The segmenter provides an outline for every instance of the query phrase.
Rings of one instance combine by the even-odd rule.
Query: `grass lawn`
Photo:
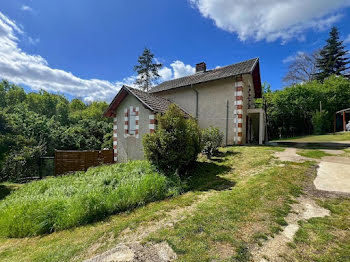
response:
[[[350,261],[350,199],[324,199],[319,201],[320,205],[330,210],[332,215],[328,217],[311,219],[306,222],[300,223],[301,227],[296,234],[293,245],[293,250],[287,257],[296,259],[301,262],[312,261],[332,261],[336,262],[341,261]]]
[[[260,243],[270,235],[277,234],[286,223],[284,218],[288,213],[294,197],[300,195],[303,187],[310,178],[311,163],[287,163],[282,167],[273,158],[273,153],[281,148],[265,147],[230,147],[221,149],[220,155],[211,160],[201,159],[197,166],[192,171],[192,176],[187,182],[186,193],[148,204],[130,211],[110,216],[99,222],[53,233],[46,235],[27,238],[10,238],[0,237],[0,261],[82,261],[115,246],[122,241],[122,236],[129,232],[134,232],[139,229],[147,231],[147,226],[168,217],[172,219],[170,213],[178,210],[184,217],[172,227],[161,228],[149,234],[144,241],[167,241],[178,255],[178,261],[249,261],[251,247]],[[345,237],[344,230],[350,231],[347,222],[342,220],[348,219],[349,205],[344,202],[349,200],[339,200],[339,203],[321,203],[327,207],[336,206],[337,221],[333,221],[333,215],[322,220],[331,235],[335,225],[339,228],[338,234]],[[342,245],[347,242],[335,241],[333,249],[329,250],[328,256],[339,253],[338,258],[346,254]],[[292,258],[299,258],[303,256],[304,261],[314,261],[308,258],[307,242],[297,242],[295,246],[302,245],[306,248],[305,254],[291,253]],[[322,250],[324,244],[320,239],[310,250],[318,248]],[[187,213],[183,210],[196,204],[196,208]],[[316,226],[304,230],[318,230]],[[296,251],[291,248],[291,252]]]
[[[335,142],[346,141],[350,141],[350,132],[345,132],[347,133],[339,133],[323,135],[308,136],[300,137],[289,138],[285,138],[278,140],[273,140],[276,141],[282,141],[301,142]]]
[[[332,156],[332,154],[327,153],[321,150],[312,149],[306,150],[306,149],[304,150],[298,150],[297,153],[298,154],[301,156],[307,157],[310,158],[320,159],[325,156]],[[344,153],[345,155],[345,152]]]

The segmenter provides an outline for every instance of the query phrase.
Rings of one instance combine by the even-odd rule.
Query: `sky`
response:
[[[205,62],[208,69],[231,64],[259,56],[262,82],[270,83],[273,90],[283,88],[282,79],[295,56],[303,52],[311,52],[324,46],[331,26],[337,26],[347,48],[350,49],[350,0],[244,0],[112,0],[0,0],[0,78],[23,86],[27,92],[42,90],[63,94],[68,98],[82,98],[85,102],[100,101],[110,102],[123,84],[133,85],[136,76],[133,69],[138,57],[146,46],[150,48],[156,59],[164,65],[160,72],[162,82],[194,73],[196,63]]]

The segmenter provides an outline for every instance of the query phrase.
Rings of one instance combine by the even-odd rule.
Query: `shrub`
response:
[[[86,172],[78,172],[74,174],[65,176],[45,179],[26,184],[0,202],[0,235],[8,237],[20,237],[33,236],[74,227],[103,219],[108,215],[128,210],[143,205],[152,201],[159,200],[178,192],[179,186],[171,179],[159,173],[147,161],[133,161],[126,163],[91,168]]]
[[[15,151],[10,152],[6,157],[4,161],[1,166],[1,176],[0,180],[5,180],[19,182],[23,182],[23,180],[35,177],[39,177],[40,158],[46,154],[46,146],[40,143],[38,146],[24,146],[21,150]]]
[[[223,134],[218,128],[213,127],[209,127],[209,128],[202,130],[201,138],[201,142],[202,152],[204,154],[209,158],[210,158],[218,152],[218,147],[222,146]]]
[[[330,122],[329,119],[328,112],[326,112],[322,110],[323,111],[315,111],[317,112],[313,113],[312,118],[313,132],[318,135],[326,133],[328,129],[329,123]]]
[[[174,173],[176,171],[182,173],[183,169],[195,161],[200,150],[200,131],[197,122],[191,118],[186,119],[183,112],[176,105],[171,105],[164,115],[158,115],[157,119],[158,121],[158,129],[152,134],[148,134],[143,137],[143,143],[145,155],[148,160],[160,170],[170,174]]]

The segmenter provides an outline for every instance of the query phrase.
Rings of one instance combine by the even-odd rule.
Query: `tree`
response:
[[[295,136],[308,135],[313,132],[318,133],[325,133],[333,131],[334,113],[344,108],[347,108],[350,103],[350,81],[344,77],[332,75],[322,82],[317,81],[313,81],[302,84],[295,85],[279,90],[272,91],[268,88],[264,89],[264,98],[266,103],[268,130],[269,138],[288,137]],[[322,105],[322,115],[315,115],[316,110],[320,110],[320,101]]]
[[[149,89],[160,76],[158,72],[158,71],[162,66],[162,64],[154,62],[154,53],[153,55],[149,48],[145,48],[142,55],[138,57],[138,65],[135,65],[134,70],[135,71],[137,72],[138,76],[136,82],[135,80],[135,84],[145,91],[148,91]]]
[[[334,74],[337,75],[341,75],[348,69],[347,65],[350,63],[349,58],[346,57],[349,51],[346,51],[342,41],[339,40],[339,33],[337,28],[333,27],[330,32],[330,36],[327,40],[327,43],[320,52],[320,56],[317,60],[317,68],[319,72],[316,75],[318,80],[322,81],[326,78]]]
[[[316,63],[317,59],[319,56],[319,51],[316,51],[310,54],[309,54],[302,52],[298,53],[294,61],[291,62],[289,66],[288,71],[284,78],[283,77],[283,82],[293,85],[300,83],[303,83],[308,82],[313,80],[316,72]]]

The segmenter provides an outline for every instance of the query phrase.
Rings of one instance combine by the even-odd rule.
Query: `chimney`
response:
[[[196,64],[196,73],[203,72],[207,71],[206,70],[206,64],[205,62],[201,62],[201,63]]]

